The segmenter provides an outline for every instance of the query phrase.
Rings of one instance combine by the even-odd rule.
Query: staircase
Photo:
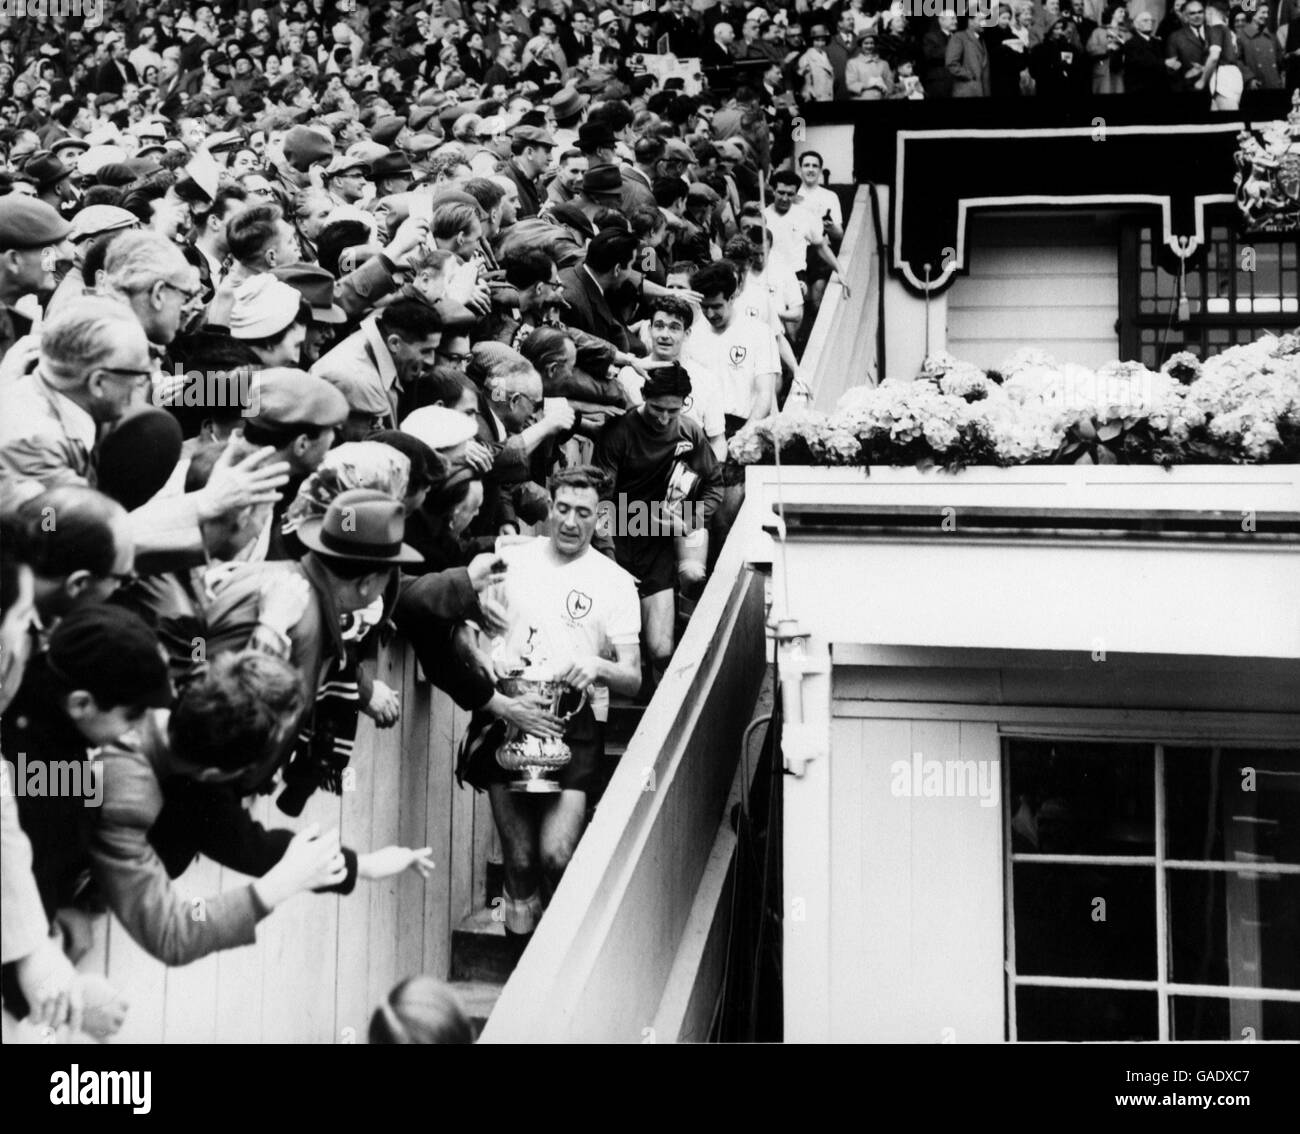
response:
[[[486,875],[486,907],[464,918],[453,932],[450,986],[459,999],[469,1018],[476,1037],[480,1034],[519,958],[515,946],[506,937],[497,902],[503,891],[504,869],[502,862],[489,860]],[[645,711],[646,705],[641,700],[611,696],[609,718],[605,728],[605,773],[600,792],[611,777]],[[589,805],[588,823],[592,818],[599,800],[599,791]]]

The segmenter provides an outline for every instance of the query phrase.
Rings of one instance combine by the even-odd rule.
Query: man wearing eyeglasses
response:
[[[5,413],[0,416],[0,474],[45,484],[86,483],[90,470],[90,456],[101,428],[119,420],[132,402],[139,402],[154,370],[145,333],[129,308],[106,298],[87,297],[72,309],[46,323],[41,338],[37,370],[15,381],[5,392]]]
[[[124,233],[113,241],[104,263],[104,290],[107,295],[122,299],[135,315],[148,338],[153,353],[162,361],[176,336],[198,316],[202,292],[199,274],[173,242],[152,230]]]

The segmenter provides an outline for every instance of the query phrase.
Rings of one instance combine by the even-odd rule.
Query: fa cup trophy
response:
[[[509,785],[512,791],[536,793],[552,793],[561,791],[557,773],[572,760],[572,752],[562,738],[538,736],[509,724],[506,739],[497,752],[497,761],[502,768],[515,774]],[[493,652],[499,690],[510,697],[540,698],[550,713],[566,725],[583,709],[589,698],[586,690],[579,692],[576,706],[563,716],[560,711],[565,696],[574,691],[556,676],[556,670],[545,662],[526,657],[506,656]]]

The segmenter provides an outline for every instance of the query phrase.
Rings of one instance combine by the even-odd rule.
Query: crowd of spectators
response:
[[[845,220],[818,154],[798,149],[787,101],[760,84],[687,93],[691,79],[644,63],[666,35],[686,52],[715,24],[672,0],[661,13],[489,3],[298,3],[288,6],[115,4],[95,26],[56,16],[9,26],[0,42],[0,552],[3,556],[3,994],[6,1017],[106,1036],[120,1026],[129,993],[74,968],[107,908],[146,951],[171,966],[255,940],[257,924],[292,897],[434,868],[428,847],[346,847],[337,832],[292,825],[314,792],[336,792],[369,754],[357,743],[360,716],[391,729],[406,706],[373,672],[379,643],[410,643],[425,675],[474,715],[458,775],[490,793],[505,855],[505,928],[521,949],[529,940],[609,774],[600,738],[609,695],[646,699],[656,686],[742,499],[723,474],[728,436],[804,390],[798,352],[837,260]],[[513,793],[494,752],[518,733],[564,738],[575,754],[551,795]],[[415,1042],[424,1009],[443,1019],[442,995],[408,982],[377,1011],[373,1033],[381,1042]],[[253,878],[248,886],[193,900],[173,883],[200,854]],[[550,675],[589,697],[569,715],[501,680],[545,659]],[[269,794],[286,824],[254,822],[248,801]]]

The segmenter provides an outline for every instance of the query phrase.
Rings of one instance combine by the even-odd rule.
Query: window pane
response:
[[[1150,980],[1156,978],[1156,940],[1154,868],[1140,867],[1019,863],[1014,866],[1016,970],[1019,974]]]
[[[1300,1040],[1300,1004],[1268,1001],[1264,1002],[1230,1001],[1225,999],[1178,996],[1171,998],[1171,1039],[1191,1041]]]
[[[1175,983],[1300,989],[1300,876],[1246,875],[1176,869],[1168,872],[1170,955],[1170,976]]]
[[[1155,992],[1100,990],[1086,990],[1022,987],[1016,993],[1018,1039],[1025,1041],[1131,1041],[1158,1039],[1157,1001]]]
[[[1225,748],[1167,748],[1165,760],[1167,827],[1167,858],[1222,861],[1261,861],[1300,864],[1300,750]]]
[[[1026,853],[1113,855],[1154,855],[1154,751],[1150,745],[1022,740],[1007,742],[1010,774],[1013,850]]]

